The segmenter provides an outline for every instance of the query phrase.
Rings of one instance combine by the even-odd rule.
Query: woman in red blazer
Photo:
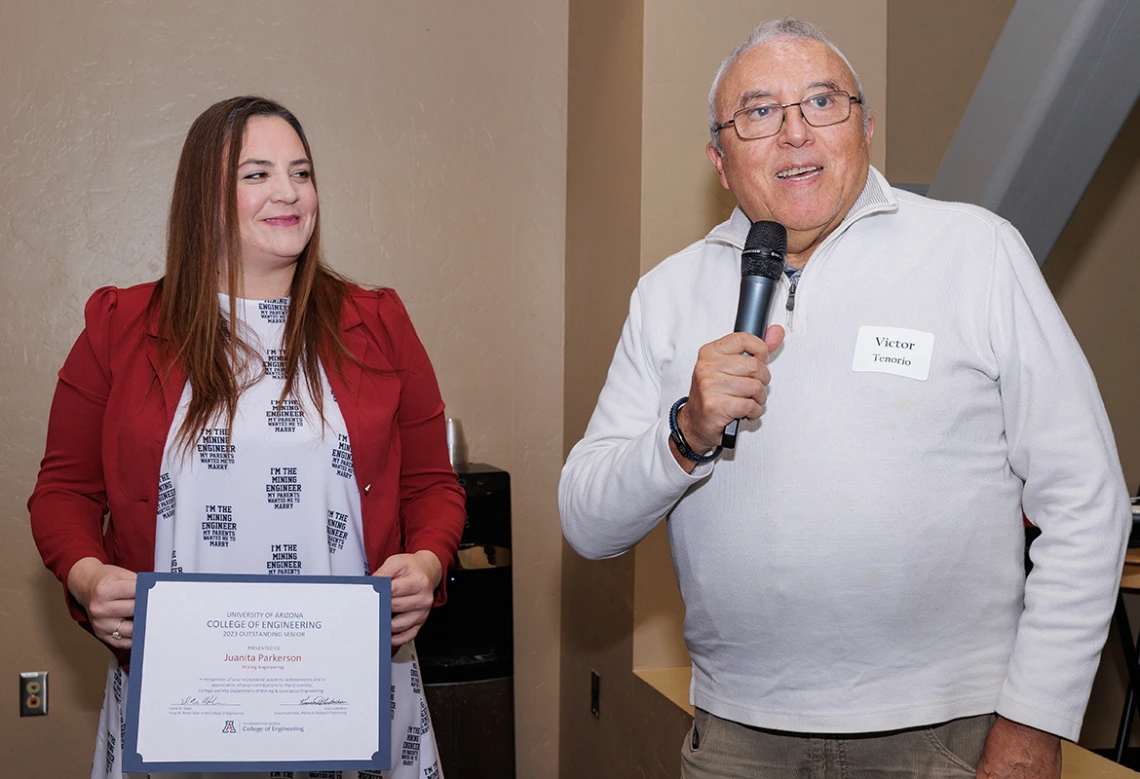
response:
[[[410,643],[433,606],[443,601],[443,576],[457,549],[465,517],[463,496],[446,454],[444,408],[430,362],[397,295],[391,290],[368,291],[345,282],[326,267],[320,257],[318,203],[310,148],[297,118],[275,102],[243,96],[215,104],[198,118],[187,136],[175,182],[163,279],[126,289],[100,288],[86,304],[86,326],[61,369],[49,421],[46,452],[29,506],[33,535],[47,567],[63,582],[72,617],[113,650],[112,674],[130,658],[136,571],[158,570],[267,573],[260,549],[283,534],[303,550],[289,570],[316,573],[368,572],[392,578],[393,648]],[[268,451],[287,459],[293,451],[308,482],[269,496],[273,483],[243,492],[253,473],[264,482],[265,460],[251,453]],[[194,499],[233,506],[226,523],[199,522]],[[97,753],[95,776],[117,776],[118,757],[109,754],[105,773]]]

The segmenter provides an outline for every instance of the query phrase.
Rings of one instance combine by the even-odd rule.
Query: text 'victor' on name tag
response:
[[[934,343],[934,334],[910,329],[878,326],[861,326],[858,333],[852,369],[857,372],[875,372],[886,373],[923,381],[928,378]]]

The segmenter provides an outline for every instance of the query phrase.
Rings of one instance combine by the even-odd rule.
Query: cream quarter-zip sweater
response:
[[[602,558],[629,550],[666,515],[674,563],[686,607],[685,637],[693,661],[692,703],[718,716],[758,727],[799,732],[866,732],[912,727],[990,711],[1073,740],[1077,737],[1114,604],[1131,515],[1112,433],[1091,370],[1023,241],[1010,223],[976,206],[938,202],[896,190],[873,168],[863,192],[844,222],[816,250],[798,282],[794,311],[787,311],[787,278],[774,299],[772,321],[788,328],[786,340],[772,357],[770,395],[762,420],[742,423],[736,450],[686,475],[668,447],[668,409],[688,391],[699,347],[731,331],[738,296],[741,250],[750,222],[739,209],[701,241],[670,257],[640,280],[603,390],[584,437],[573,449],[563,470],[559,496],[564,536],[585,557]],[[1032,548],[1033,573],[1024,578],[1022,508],[1043,533]]]

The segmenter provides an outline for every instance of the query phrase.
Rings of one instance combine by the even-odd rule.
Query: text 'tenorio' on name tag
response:
[[[910,329],[878,326],[861,326],[858,333],[852,369],[857,372],[875,372],[886,373],[923,381],[928,378],[934,343],[934,334]]]

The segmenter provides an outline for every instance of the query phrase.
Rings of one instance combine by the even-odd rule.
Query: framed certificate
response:
[[[125,772],[167,771],[382,770],[390,768],[391,686],[391,586],[388,578],[296,576],[285,581],[271,576],[139,573],[137,586],[123,765]]]

